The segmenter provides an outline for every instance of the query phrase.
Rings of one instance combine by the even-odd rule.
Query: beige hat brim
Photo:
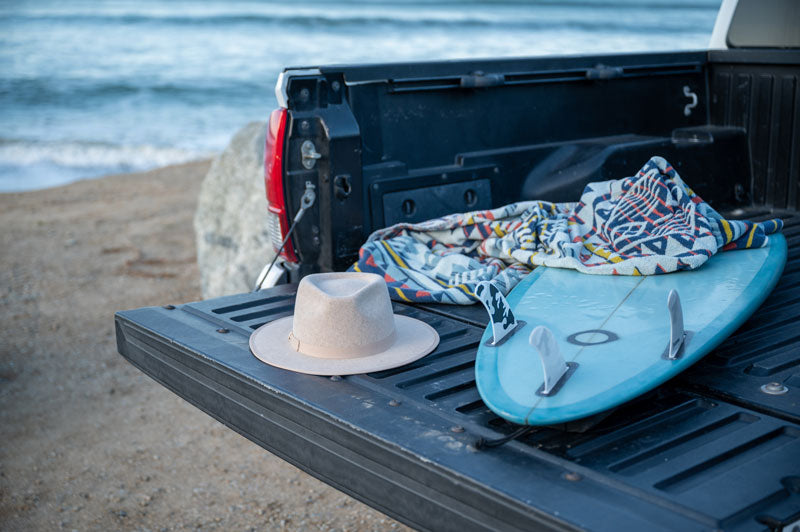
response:
[[[304,354],[293,349],[288,340],[293,324],[293,315],[266,324],[257,329],[250,337],[249,343],[251,351],[258,359],[273,366],[301,373],[326,376],[360,374],[395,368],[416,361],[434,350],[439,342],[438,333],[429,325],[417,319],[395,314],[396,341],[388,348],[378,354],[349,358],[323,358]]]

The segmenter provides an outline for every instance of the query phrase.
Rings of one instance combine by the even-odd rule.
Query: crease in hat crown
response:
[[[388,349],[396,341],[396,331],[393,310],[384,281],[379,275],[353,272],[311,274],[303,278],[298,286],[292,330],[289,335],[288,341],[293,350],[311,356],[323,358],[348,358],[368,356]]]

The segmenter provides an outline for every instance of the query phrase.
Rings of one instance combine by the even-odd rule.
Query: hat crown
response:
[[[384,281],[380,276],[368,273],[343,272],[339,273],[313,274],[304,277],[298,287],[292,331],[289,339],[296,351],[324,358],[340,358],[370,355],[387,348],[395,339],[395,323],[392,307]]]

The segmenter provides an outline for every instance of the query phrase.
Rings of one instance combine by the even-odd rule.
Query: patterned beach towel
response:
[[[505,294],[536,266],[571,268],[587,274],[623,275],[653,275],[701,267],[716,251],[766,246],[767,235],[782,229],[784,223],[779,218],[760,223],[725,220],[685,184],[674,169],[661,157],[653,157],[634,177],[588,184],[578,203],[553,203],[542,201],[525,201],[490,210],[456,214],[415,224],[399,224],[374,232],[360,250],[358,260],[349,270],[378,273],[385,278],[394,299],[404,301],[470,304],[478,300],[473,291],[479,282],[490,281]]]

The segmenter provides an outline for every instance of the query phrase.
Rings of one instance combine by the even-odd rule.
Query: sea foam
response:
[[[76,142],[36,142],[12,140],[0,140],[0,191],[7,192],[25,190],[66,183],[85,178],[97,177],[102,175],[140,171],[211,157],[214,152],[145,145],[117,145],[98,143]]]

